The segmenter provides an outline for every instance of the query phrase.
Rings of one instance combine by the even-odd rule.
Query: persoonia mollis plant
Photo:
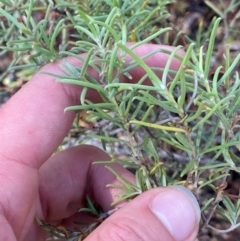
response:
[[[135,185],[124,179],[114,170],[107,166],[109,162],[102,160],[96,160],[96,164],[104,164],[121,181],[123,186],[108,184],[109,188],[113,187],[124,189],[125,193],[113,205],[124,200],[129,200],[149,189],[156,187],[180,184],[190,188],[199,201],[202,213],[201,231],[210,228],[222,233],[230,231],[238,227],[239,207],[240,201],[225,192],[228,177],[231,172],[239,172],[239,152],[240,146],[239,131],[240,80],[235,68],[239,61],[240,54],[232,61],[226,47],[225,65],[216,67],[214,75],[210,79],[211,61],[214,51],[214,41],[221,18],[213,19],[207,47],[190,41],[183,57],[176,55],[181,45],[171,52],[160,49],[140,57],[133,52],[136,48],[168,34],[171,28],[156,28],[156,22],[164,20],[169,14],[166,10],[167,1],[88,1],[65,3],[58,1],[47,6],[46,2],[35,7],[35,1],[30,0],[24,7],[26,19],[20,22],[11,14],[13,10],[10,4],[0,10],[0,14],[6,18],[13,31],[17,29],[21,33],[18,37],[12,36],[5,47],[2,47],[3,51],[14,51],[15,57],[13,65],[19,61],[22,53],[28,53],[29,57],[19,65],[15,65],[12,69],[38,67],[48,62],[70,56],[77,58],[83,63],[81,68],[72,65],[65,59],[60,66],[66,74],[61,76],[54,73],[45,73],[56,77],[56,81],[84,87],[79,98],[81,105],[67,107],[65,111],[86,111],[95,122],[105,121],[103,126],[84,132],[85,138],[95,138],[101,141],[104,150],[118,143],[123,146],[127,153],[124,158],[119,158],[113,154],[111,162],[117,162],[134,171],[136,178]],[[56,234],[66,238],[75,237],[80,240],[93,230],[99,223],[111,213],[103,214],[96,209],[88,196],[87,207],[80,210],[89,212],[95,215],[99,221],[87,227],[81,232],[72,233],[68,230],[56,230]],[[167,53],[169,58],[165,68],[151,68],[143,61],[157,52]],[[135,84],[121,83],[121,75],[131,79],[130,71],[138,66],[145,70],[145,75]],[[232,225],[227,230],[221,230],[209,224],[214,213],[218,213]],[[102,99],[102,103],[93,103],[85,97],[90,88],[96,90]],[[61,20],[49,26],[48,20],[53,7],[63,16]],[[46,8],[46,13],[43,19],[36,24],[34,17],[36,10]],[[178,71],[171,70],[170,66],[174,57],[182,61]],[[109,131],[118,128],[122,131],[125,138],[119,138],[109,135]],[[97,80],[88,74],[88,68],[93,68],[98,76]],[[52,228],[42,221],[37,220],[43,227],[52,232]],[[214,194],[209,198],[204,198],[204,193],[210,189]],[[72,39],[67,41],[66,34],[73,30]],[[55,41],[61,36],[61,45],[56,48]],[[151,85],[143,84],[146,79],[150,79]],[[132,60],[127,62],[125,56],[130,56]],[[162,72],[162,78],[158,78],[157,72]],[[129,41],[136,42],[130,45],[125,45]]]

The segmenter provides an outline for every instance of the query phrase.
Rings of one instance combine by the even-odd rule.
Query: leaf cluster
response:
[[[79,97],[81,105],[67,107],[65,111],[86,111],[95,122],[105,121],[106,129],[101,126],[94,131],[86,131],[83,135],[101,140],[103,150],[118,143],[126,149],[128,154],[122,159],[112,153],[112,162],[119,162],[135,172],[136,185],[130,183],[108,166],[109,171],[113,172],[123,185],[119,186],[108,184],[112,187],[123,189],[126,193],[114,203],[130,199],[153,187],[181,184],[191,189],[201,204],[202,216],[202,228],[215,228],[209,224],[213,213],[220,213],[232,226],[227,230],[217,230],[221,232],[228,232],[239,226],[239,201],[232,200],[225,191],[228,176],[233,172],[240,173],[239,156],[240,145],[239,126],[240,80],[236,67],[240,59],[240,53],[233,60],[226,46],[224,54],[224,65],[217,66],[212,76],[211,62],[215,52],[215,40],[221,19],[213,18],[209,32],[202,34],[200,24],[196,41],[186,38],[185,57],[176,55],[181,45],[171,52],[161,49],[140,57],[133,52],[139,46],[154,41],[161,43],[159,36],[167,36],[171,29],[170,27],[158,27],[157,22],[165,21],[169,14],[166,7],[171,1],[149,1],[145,0],[127,1],[116,0],[94,1],[56,1],[49,3],[45,1],[19,1],[14,5],[11,1],[3,0],[0,10],[0,17],[5,19],[1,24],[2,46],[1,56],[12,50],[14,58],[8,70],[34,67],[34,71],[45,63],[69,56],[74,56],[84,63],[81,68],[75,67],[66,61],[60,66],[65,72],[64,77],[53,73],[44,73],[55,76],[59,82],[80,86],[84,89]],[[144,60],[158,52],[164,52],[170,56],[164,69],[149,67]],[[145,70],[145,75],[134,84],[121,82],[122,75],[131,80],[131,71],[138,66]],[[102,99],[102,103],[93,103],[86,98],[89,88],[96,90]],[[178,71],[171,70],[170,66],[174,57],[182,61]],[[125,138],[109,135],[109,127],[121,130]],[[210,188],[215,195],[200,202],[202,193]],[[88,73],[90,67],[98,74],[96,79]],[[39,10],[46,10],[41,20],[37,21]],[[125,43],[129,41],[136,42],[129,47]],[[126,63],[126,55],[130,56],[132,60]],[[146,78],[150,80],[151,85],[145,85]],[[104,159],[96,163],[109,164]],[[158,78],[157,72],[162,72],[162,78]],[[214,8],[209,1],[206,1],[209,6]],[[225,16],[216,11],[222,18]],[[58,14],[54,18],[53,13]]]

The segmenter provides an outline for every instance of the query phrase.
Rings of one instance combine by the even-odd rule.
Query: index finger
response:
[[[19,92],[14,95],[0,111],[0,135],[1,139],[0,150],[0,154],[6,159],[17,161],[36,168],[40,167],[44,161],[48,159],[63,139],[71,126],[75,113],[69,112],[64,113],[64,109],[68,106],[72,105],[79,104],[79,96],[82,90],[82,87],[57,83],[55,77],[38,72]],[[164,68],[168,59],[168,54],[158,52],[144,61],[151,67],[160,67]],[[145,44],[133,50],[138,56],[142,56],[154,50],[161,49],[173,50],[173,47],[150,44]],[[58,67],[61,60],[57,62],[49,64],[41,70],[63,75],[65,73]],[[131,82],[135,83],[146,73],[142,68],[138,67],[130,72],[133,78]],[[87,94],[87,98],[93,102],[101,101],[98,94],[91,89]],[[66,59],[74,66],[81,66],[82,62],[78,59],[70,57]],[[173,59],[171,65],[171,69],[177,70],[181,63],[178,59]],[[96,72],[89,70],[90,74],[97,78]],[[126,56],[127,61],[131,60],[130,56]],[[183,55],[183,50],[177,53]]]

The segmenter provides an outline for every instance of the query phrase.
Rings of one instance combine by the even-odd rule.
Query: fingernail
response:
[[[149,206],[152,211],[156,216],[165,226],[173,237],[178,241],[183,241],[191,235],[198,225],[200,220],[200,209],[197,201],[194,195],[186,188],[182,186],[172,186],[161,190],[161,192],[154,197],[150,202]]]

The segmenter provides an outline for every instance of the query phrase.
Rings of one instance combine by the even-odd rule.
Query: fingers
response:
[[[94,240],[126,240],[137,241],[141,240],[178,241],[193,241],[197,235],[200,218],[200,210],[196,200],[192,193],[182,186],[175,186],[171,187],[154,189],[140,195],[111,216],[85,240],[89,241]],[[76,209],[72,208],[69,204],[79,208],[84,206],[84,199],[87,194],[107,212],[110,208],[110,204],[118,197],[119,189],[106,188],[107,184],[112,183],[119,184],[114,175],[107,170],[104,165],[98,164],[92,165],[93,161],[103,160],[107,161],[111,158],[103,151],[96,147],[85,145],[82,146],[74,147],[59,153],[51,157],[40,169],[40,186],[39,190],[42,207],[43,217],[46,221],[53,222],[60,224],[63,219],[68,225],[67,219],[76,213]],[[123,177],[134,183],[134,176],[118,164],[110,165]]]
[[[95,161],[109,161],[110,157],[103,151],[97,147],[86,145],[82,145],[80,146],[74,147],[59,153],[53,156],[45,163],[44,163],[40,169],[40,186],[39,190],[42,207],[43,209],[44,219],[48,221],[61,220],[71,216],[77,211],[76,208],[84,207],[86,195],[87,194],[99,205],[106,211],[110,209],[110,204],[117,199],[120,193],[120,189],[106,188],[106,184],[114,183],[120,185],[115,176],[106,168],[104,164],[91,164]],[[135,179],[134,176],[120,165],[115,163],[109,165],[124,178],[133,183]]]
[[[14,95],[11,99],[0,111],[0,136],[2,141],[0,145],[0,154],[5,158],[20,162],[33,167],[40,167],[45,160],[48,159],[67,133],[72,123],[74,116],[73,112],[64,113],[63,110],[68,106],[78,104],[79,96],[83,88],[77,86],[60,84],[55,82],[56,78],[42,73],[37,73],[19,92]],[[165,67],[169,55],[162,53],[158,53],[153,56],[145,60],[150,67]],[[135,49],[134,51],[138,56],[142,56],[156,49],[166,49],[170,50],[175,48],[167,46],[162,46],[150,44],[146,44]],[[135,84],[146,72],[139,67],[131,71],[132,80],[126,79],[122,81],[131,81]],[[58,74],[65,74],[59,67],[60,61],[45,66],[42,70]],[[99,96],[95,91],[92,90],[87,92],[87,98],[94,102],[100,101]],[[83,63],[76,58],[70,57],[66,59],[76,66],[80,67]],[[180,65],[180,61],[175,59],[172,62],[171,68],[178,69]],[[89,69],[89,73],[95,78],[98,77],[93,69]],[[126,61],[132,60],[128,55]],[[178,53],[183,55],[183,51]]]
[[[153,189],[142,194],[113,214],[106,220],[92,233],[84,240],[89,241],[107,240],[118,241],[129,240],[134,241],[150,241],[148,240],[157,241],[194,241],[197,235],[200,218],[200,210],[196,200],[192,193],[182,186],[175,186],[171,187]]]

